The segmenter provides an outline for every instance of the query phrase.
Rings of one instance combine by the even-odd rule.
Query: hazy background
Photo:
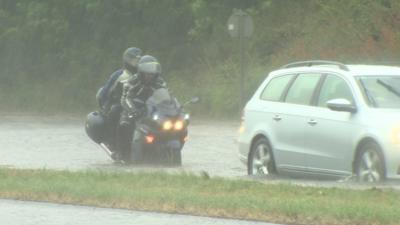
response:
[[[337,60],[346,63],[365,63],[396,64],[400,56],[400,0],[339,0],[335,1],[315,0],[117,0],[44,0],[38,1],[16,0],[0,0],[0,112],[67,113],[85,113],[97,107],[94,98],[97,90],[106,80],[113,71],[121,67],[121,54],[126,47],[135,46],[158,58],[163,66],[164,75],[172,91],[182,102],[195,95],[202,97],[202,102],[192,109],[195,114],[218,117],[224,116],[237,117],[239,110],[239,50],[238,41],[230,37],[227,31],[227,21],[234,8],[245,10],[254,20],[255,29],[252,37],[247,40],[245,58],[247,63],[246,90],[247,100],[269,71],[287,63],[298,60],[318,59]]]

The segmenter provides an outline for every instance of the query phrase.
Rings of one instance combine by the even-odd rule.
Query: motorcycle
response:
[[[199,97],[195,97],[181,106],[176,98],[171,96],[167,89],[162,88],[154,91],[153,95],[144,103],[144,115],[137,119],[135,128],[132,135],[131,145],[128,154],[123,154],[122,160],[115,157],[117,151],[116,144],[117,146],[115,133],[118,120],[98,111],[92,112],[88,114],[85,127],[87,135],[95,142],[100,145],[105,152],[115,161],[119,161],[136,164],[145,163],[157,163],[170,166],[180,166],[182,163],[181,151],[187,139],[187,130],[190,120],[190,115],[184,111],[184,107],[189,104],[193,104],[199,101]]]
[[[162,88],[155,91],[151,97],[146,102],[146,114],[137,121],[133,136],[131,147],[131,160],[134,164],[141,163],[158,163],[173,166],[181,166],[182,162],[182,149],[187,139],[188,130],[187,130],[190,120],[189,114],[184,111],[184,106],[191,103],[195,103],[199,101],[199,98],[195,97],[188,102],[182,105],[180,105],[176,98],[171,96],[167,89]]]

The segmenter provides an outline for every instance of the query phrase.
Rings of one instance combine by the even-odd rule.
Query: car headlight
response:
[[[171,120],[168,120],[164,122],[162,126],[163,130],[171,130],[172,129],[174,125]]]
[[[400,144],[400,126],[395,126],[397,127],[392,128],[390,136],[391,142],[394,144]]]
[[[241,124],[238,130],[239,134],[241,134],[245,132],[245,128],[244,124]]]

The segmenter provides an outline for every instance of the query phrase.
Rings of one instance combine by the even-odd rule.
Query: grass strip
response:
[[[0,168],[0,198],[27,200],[33,200],[107,207],[154,211],[163,212],[222,217],[261,220],[271,222],[291,224],[339,224],[365,225],[372,224],[392,225],[400,223],[400,192],[389,189],[350,190],[335,188],[326,188],[304,187],[286,184],[265,184],[253,181],[231,180],[220,178],[213,178],[185,173],[177,174],[169,174],[162,172],[138,172],[104,171],[93,170],[77,172],[44,170],[24,170]]]

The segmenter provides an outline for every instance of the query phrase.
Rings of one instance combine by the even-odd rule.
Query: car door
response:
[[[282,136],[282,128],[289,125],[287,119],[282,119],[281,115],[284,113],[287,107],[285,103],[282,102],[287,90],[298,74],[284,74],[271,79],[261,93],[259,101],[253,106],[257,108],[253,111],[254,115],[249,118],[256,120],[251,123],[260,124],[261,128],[269,137],[273,149],[276,166],[283,164],[285,165],[291,162],[291,156],[288,150],[283,142],[285,140]]]
[[[290,86],[285,94],[282,98],[283,103],[280,104],[277,108],[274,115],[271,115],[272,117],[275,135],[275,158],[278,168],[282,170],[299,171],[303,171],[307,169],[307,167],[304,155],[305,150],[304,133],[304,129],[312,107],[310,105],[314,91],[321,77],[321,74],[309,73],[305,74],[299,74]]]
[[[351,173],[351,164],[353,156],[353,140],[357,134],[355,125],[352,122],[355,114],[348,112],[342,112],[330,110],[325,103],[329,100],[343,98],[348,100],[354,104],[354,97],[349,85],[343,78],[337,75],[329,74],[325,77],[319,92],[315,97],[315,109],[309,112],[304,130],[306,145],[305,151],[304,151],[309,170],[313,172],[341,176]]]

